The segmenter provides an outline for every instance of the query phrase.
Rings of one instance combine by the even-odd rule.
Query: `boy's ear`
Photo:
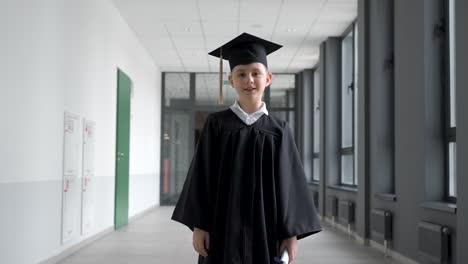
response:
[[[266,82],[266,86],[269,86],[271,83],[273,77],[272,73],[268,72],[267,73]]]

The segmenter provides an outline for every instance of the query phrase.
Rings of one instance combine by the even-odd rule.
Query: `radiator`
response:
[[[319,205],[319,193],[318,191],[314,191],[313,194],[313,198],[315,207],[318,211]]]
[[[391,240],[392,238],[392,214],[391,212],[380,209],[373,209],[372,212],[371,216],[372,230],[372,234],[374,238],[382,240]]]
[[[339,217],[340,221],[346,224],[350,224],[354,223],[354,203],[351,201],[344,200],[339,202]]]
[[[327,214],[329,217],[336,218],[338,215],[338,199],[334,196],[331,195],[327,196]]]
[[[449,263],[450,249],[450,229],[447,227],[439,225],[432,223],[421,221],[418,225],[419,252],[419,253],[424,263],[437,263],[444,264]]]

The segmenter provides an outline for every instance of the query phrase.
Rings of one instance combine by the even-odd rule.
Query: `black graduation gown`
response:
[[[284,121],[270,115],[262,115],[253,125],[246,125],[232,110],[228,109],[223,111],[210,114],[207,119],[195,151],[182,192],[172,215],[172,219],[186,225],[192,230],[197,227],[210,233],[210,248],[208,257],[199,256],[198,264],[265,264],[276,263],[272,260],[278,253],[279,246],[282,240],[295,236],[300,239],[322,230],[311,195],[308,189],[302,164],[288,124]]]

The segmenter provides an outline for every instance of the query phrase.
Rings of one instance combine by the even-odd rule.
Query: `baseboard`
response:
[[[154,205],[146,209],[141,212],[134,215],[135,216],[130,217],[128,222],[131,223],[142,217],[151,212],[155,210],[159,205]]]
[[[389,249],[387,249],[387,254],[392,258],[402,263],[403,264],[420,264],[420,263],[413,260],[405,256],[404,256],[397,252],[393,250]],[[371,247],[383,253],[385,253],[385,247],[381,244],[373,240],[370,240],[369,238],[369,242],[370,246]]]
[[[332,228],[337,229],[347,234],[348,236],[348,238],[355,240],[359,243],[364,245],[365,243],[364,239],[358,235],[355,231],[351,230],[348,233],[348,228],[345,226],[339,223],[338,222],[338,221],[333,222],[333,220],[332,219],[328,217],[324,217],[323,219],[325,223],[326,223]]]
[[[375,241],[370,239],[366,239],[360,236],[356,232],[352,231],[348,236],[358,243],[363,246],[368,246],[374,249],[379,251],[383,254],[385,254],[385,247],[381,244]],[[391,249],[387,249],[388,256],[404,264],[421,264]],[[332,228],[348,234],[348,228],[337,222],[333,223],[332,219],[328,217],[323,217],[324,222]]]
[[[76,244],[56,255],[39,263],[40,264],[55,264],[62,260],[66,258],[83,248],[111,233],[114,232],[114,228],[115,227],[111,226],[96,234],[91,236]],[[156,209],[158,205],[154,205],[135,215],[129,218],[129,224],[133,222],[147,214]]]
[[[38,263],[41,264],[54,264],[68,257],[79,250],[87,246],[105,236],[106,236],[114,231],[114,226],[107,228],[100,232],[88,238],[87,238],[71,247],[66,249],[57,255],[54,256],[41,262]]]
[[[354,238],[355,238],[356,242],[360,244],[362,246],[369,246],[369,244],[368,239],[364,239],[364,238],[356,234]]]

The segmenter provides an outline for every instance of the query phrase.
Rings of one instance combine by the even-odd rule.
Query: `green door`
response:
[[[129,151],[130,129],[130,102],[131,80],[125,73],[118,69],[117,92],[117,109],[116,142],[116,158],[115,201],[115,217],[114,219],[115,229],[118,229],[128,224],[129,179]]]

